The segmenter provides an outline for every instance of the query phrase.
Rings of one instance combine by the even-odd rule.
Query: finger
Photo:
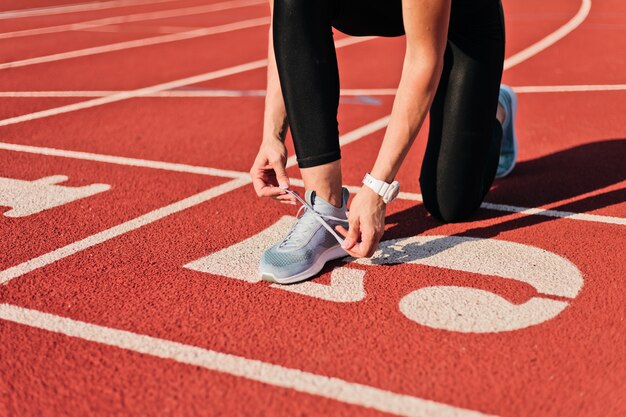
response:
[[[278,191],[277,183],[274,177],[274,172],[272,168],[267,169],[262,166],[257,167],[253,167],[251,170],[251,174],[253,186],[256,192],[259,197],[267,197],[275,195],[284,194]]]
[[[283,161],[278,161],[274,163],[273,162],[272,167],[274,170],[278,184],[280,188],[289,188],[290,182],[289,184],[289,179],[287,175],[285,167],[282,162]]]
[[[348,234],[348,229],[347,229],[340,225],[337,225],[335,228],[335,229],[339,234],[345,238]]]
[[[361,233],[362,241],[360,245],[360,250],[364,257],[371,257],[371,255],[374,251],[375,243],[375,234],[369,231],[365,231]]]
[[[263,186],[258,193],[260,197],[276,197],[278,196],[287,194],[288,193],[284,190],[280,188],[273,186]]]
[[[349,229],[345,239],[341,246],[343,249],[348,250],[352,248],[357,242],[359,238],[359,228],[360,224],[358,218],[349,224]]]
[[[292,195],[288,194],[284,194],[282,195],[271,197],[274,199],[282,203],[293,205],[296,205],[297,203],[295,199]]]

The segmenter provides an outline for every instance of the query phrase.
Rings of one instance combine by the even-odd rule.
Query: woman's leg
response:
[[[320,197],[337,206],[341,206],[341,174],[339,136],[337,118],[339,99],[339,78],[332,26],[352,35],[372,35],[391,36],[403,34],[401,7],[401,0],[384,1],[374,0],[275,0],[273,16],[273,39],[280,82],[298,162],[306,189],[314,189]]]
[[[442,77],[431,109],[429,138],[420,177],[420,181],[425,206],[430,213],[443,221],[452,222],[464,220],[480,206],[494,179],[498,163],[502,130],[501,125],[496,118],[499,90],[503,68],[505,35],[501,5],[499,0],[453,0],[449,34]]]

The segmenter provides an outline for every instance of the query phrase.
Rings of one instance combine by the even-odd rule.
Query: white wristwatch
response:
[[[398,181],[394,181],[391,183],[386,183],[385,181],[379,180],[375,178],[368,173],[367,172],[363,179],[362,183],[370,188],[379,195],[382,196],[384,202],[389,203],[395,199],[398,195],[400,189],[400,185]]]

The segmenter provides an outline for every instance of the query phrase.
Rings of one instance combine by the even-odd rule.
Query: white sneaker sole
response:
[[[335,246],[328,249],[320,255],[316,262],[307,269],[295,275],[282,278],[275,277],[272,273],[261,271],[260,272],[261,279],[270,282],[281,284],[290,284],[305,280],[315,275],[321,271],[326,263],[332,260],[342,258],[349,255],[341,246]]]
[[[512,110],[511,123],[513,134],[513,156],[514,154],[513,164],[503,173],[499,175],[495,175],[497,179],[503,178],[510,174],[514,168],[516,164],[518,153],[518,143],[515,128],[515,119],[517,111],[517,96],[513,90],[514,89],[504,85],[500,87],[509,93],[512,102],[511,104]]]

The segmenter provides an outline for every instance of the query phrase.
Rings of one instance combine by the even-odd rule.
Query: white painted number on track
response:
[[[11,209],[5,212],[3,216],[10,217],[23,217],[38,213],[48,209],[56,207],[109,190],[111,185],[103,184],[95,184],[79,187],[73,187],[57,185],[68,180],[68,176],[56,175],[31,181],[0,177],[0,206],[10,207]]]
[[[507,280],[515,280],[531,285],[537,293],[523,304],[514,304],[496,294],[481,289],[458,286],[429,286],[420,288],[403,297],[399,303],[399,310],[410,320],[429,327],[459,332],[489,333],[516,330],[540,324],[555,317],[565,309],[582,288],[583,278],[577,267],[567,260],[551,252],[527,245],[493,239],[450,236],[416,236],[382,242],[372,258],[346,258],[346,262],[369,266],[399,264],[417,264],[477,274],[477,279],[481,276],[495,276]],[[283,216],[278,222],[258,234],[239,243],[189,263],[184,267],[197,271],[255,283],[260,281],[258,274],[259,254],[287,233],[295,217]],[[288,286],[272,285],[273,288],[334,302],[357,302],[365,299],[364,270],[342,266],[331,271],[331,285],[324,285],[310,281]]]

